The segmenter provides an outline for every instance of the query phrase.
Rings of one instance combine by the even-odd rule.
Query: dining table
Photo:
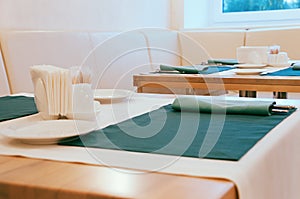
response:
[[[126,162],[126,154],[114,154],[114,151],[103,150],[103,160],[96,159],[89,150],[75,148],[63,146],[31,143],[23,143],[22,140],[7,139],[0,133],[1,150],[0,161],[0,198],[22,198],[26,199],[41,198],[137,198],[186,198],[237,199],[237,191],[234,182],[224,178],[201,177],[182,174],[176,174],[161,172],[157,169],[131,168],[127,165],[112,165],[108,162],[102,161],[106,158],[114,157]],[[157,95],[149,95],[136,97],[124,102],[116,101],[113,105],[119,107],[128,107],[125,102],[129,102],[134,114],[139,114],[152,107],[164,103],[168,102],[174,98],[173,96]],[[28,117],[26,112],[23,117],[7,121],[0,122],[0,132],[8,126],[23,123],[27,124],[31,122],[43,120],[39,114],[28,115]],[[113,122],[112,105],[109,99],[105,99],[103,104],[101,105],[100,120],[101,125],[107,125]],[[22,93],[13,96],[33,97],[34,94]],[[128,163],[139,160],[129,160],[134,157],[128,156]],[[147,106],[146,110],[141,109],[141,103]],[[124,114],[120,120],[129,117]],[[137,104],[139,109],[134,108]],[[144,103],[145,100],[150,102]]]
[[[79,147],[72,144],[46,143],[37,143],[31,140],[25,140],[21,138],[11,137],[4,132],[17,126],[24,126],[39,122],[43,120],[38,112],[17,118],[0,122],[0,198],[122,198],[216,198],[233,199],[240,198],[244,199],[253,198],[296,198],[300,195],[297,183],[300,176],[299,168],[300,160],[298,153],[300,149],[299,141],[298,124],[300,120],[300,113],[297,109],[300,105],[297,100],[275,99],[277,104],[297,107],[290,115],[286,116],[242,155],[235,159],[193,157],[189,156],[164,153],[156,153],[109,148],[99,148],[91,147],[83,141],[86,137],[79,135],[84,147]],[[127,121],[132,122],[139,116],[154,112],[173,103],[178,96],[165,94],[146,94],[133,92],[131,96],[121,101],[110,103],[100,104],[99,109],[95,114],[98,133],[102,130]],[[144,126],[133,126],[141,132],[147,131],[148,127]],[[15,96],[22,96],[33,98],[32,94],[23,93]],[[226,100],[242,100],[245,98],[226,97]],[[165,117],[161,117],[156,120],[161,121]],[[250,99],[255,103],[257,99]],[[273,119],[267,117],[268,121]]]
[[[293,93],[300,92],[300,75],[293,75],[285,76],[284,74],[276,75],[270,75],[273,73],[282,70],[291,68],[289,67],[276,67],[254,68],[234,68],[232,65],[232,70],[228,70],[209,74],[182,74],[175,72],[155,72],[136,74],[133,77],[133,85],[137,88],[137,92],[144,93],[170,93],[195,94],[199,94],[199,91],[207,95],[215,95],[216,91],[222,91],[224,95],[228,91],[239,91],[239,97],[257,97],[256,93],[261,91],[266,92],[274,92],[274,97],[283,99],[288,98],[287,93],[291,92]]]

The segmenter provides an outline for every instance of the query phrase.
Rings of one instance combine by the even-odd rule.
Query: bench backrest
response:
[[[300,44],[300,27],[294,27],[292,26],[290,27],[265,28],[249,29],[246,33],[246,45],[251,46],[267,46],[278,45],[281,47],[281,51],[287,52],[290,59],[293,59],[300,60],[300,52],[299,48]]]
[[[3,60],[1,49],[0,47],[0,96],[2,96],[10,94],[9,85],[6,71],[5,66]]]

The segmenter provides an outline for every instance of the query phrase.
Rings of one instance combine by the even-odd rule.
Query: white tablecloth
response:
[[[10,156],[14,155],[59,161],[70,162],[76,162],[100,165],[98,164],[119,168],[131,168],[133,173],[142,173],[150,171],[194,176],[213,177],[229,179],[235,183],[238,189],[239,197],[243,199],[268,199],[266,198],[279,199],[287,198],[290,199],[295,199],[300,197],[299,181],[300,177],[300,157],[298,153],[300,150],[300,134],[298,128],[300,121],[300,111],[298,110],[277,126],[261,140],[244,156],[238,161],[229,161],[193,158],[141,153],[102,149],[95,149],[80,147],[76,147],[52,145],[31,145],[25,144],[0,136],[0,154]],[[128,101],[111,105],[102,105],[101,110],[97,117],[101,127],[124,120],[130,117],[156,109],[173,101],[173,96],[143,95],[136,95]],[[0,130],[16,123],[25,123],[31,121],[40,120],[39,114],[0,123]],[[280,100],[280,104],[286,103],[298,105],[296,101]]]

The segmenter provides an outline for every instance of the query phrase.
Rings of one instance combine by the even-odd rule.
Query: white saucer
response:
[[[260,75],[261,73],[267,71],[263,69],[236,69],[235,72],[237,75]]]
[[[234,65],[234,67],[247,69],[262,68],[266,67],[268,65],[264,64],[238,64]]]
[[[96,126],[95,122],[80,120],[44,120],[40,121],[33,122],[22,126],[11,126],[5,129],[1,130],[1,134],[9,138],[18,140],[24,143],[31,144],[52,144],[56,143],[61,140],[66,139],[70,139],[90,132],[94,130]]]
[[[118,102],[122,101],[128,98],[132,93],[132,91],[123,89],[96,89],[94,92],[94,99],[98,101],[103,104],[107,103],[111,103]]]

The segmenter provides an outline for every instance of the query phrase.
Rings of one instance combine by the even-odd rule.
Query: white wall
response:
[[[209,11],[210,7],[209,6],[209,0],[185,0],[184,3],[184,28],[194,28],[205,27],[209,26],[209,19],[208,21],[210,14],[211,11]]]
[[[14,29],[31,30],[94,30],[115,31],[135,29],[136,28],[148,27],[171,28],[171,22],[170,15],[171,9],[171,0],[0,0],[0,30]]]

